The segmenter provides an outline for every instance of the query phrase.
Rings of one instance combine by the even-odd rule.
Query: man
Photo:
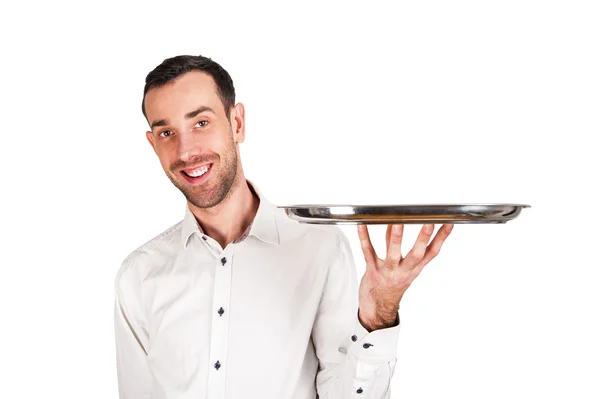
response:
[[[254,183],[244,177],[238,146],[245,141],[245,112],[242,103],[235,104],[234,86],[228,73],[214,61],[201,56],[180,56],[167,59],[147,76],[142,109],[151,129],[145,134],[169,179],[188,199],[184,219],[131,253],[124,261],[116,279],[115,321],[119,391],[122,399],[227,398],[231,399],[390,398],[389,388],[395,365],[399,324],[398,309],[403,294],[422,269],[438,253],[453,225],[443,225],[432,240],[434,225],[424,225],[415,244],[405,258],[401,256],[402,225],[387,226],[387,257],[379,260],[371,244],[366,226],[357,226],[367,267],[359,288],[349,242],[339,227],[299,224],[269,202]]]

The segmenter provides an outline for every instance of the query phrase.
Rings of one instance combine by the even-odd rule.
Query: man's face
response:
[[[238,158],[237,143],[244,141],[244,112],[242,104],[237,104],[228,115],[225,111],[224,106],[217,93],[217,87],[210,75],[200,71],[193,71],[185,74],[159,88],[149,90],[145,98],[145,108],[147,117],[152,129],[145,134],[155,151],[167,176],[184,195],[190,203],[199,208],[207,208],[215,206],[225,199],[235,181],[238,168]]]

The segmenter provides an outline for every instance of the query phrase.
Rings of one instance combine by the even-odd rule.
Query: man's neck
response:
[[[234,241],[241,236],[253,220],[257,212],[260,200],[250,189],[246,180],[242,177],[233,184],[230,192],[226,199],[216,206],[211,208],[198,208],[188,202],[188,205],[205,234],[217,241],[223,249],[230,243]]]

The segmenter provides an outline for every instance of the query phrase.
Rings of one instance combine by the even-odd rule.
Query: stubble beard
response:
[[[213,190],[205,185],[197,186],[191,185],[184,180],[175,178],[173,175],[180,172],[171,172],[168,176],[171,181],[183,194],[189,203],[198,208],[210,208],[219,204],[228,197],[237,177],[238,159],[235,143],[231,135],[229,149],[223,157],[219,157],[219,166],[218,175],[214,176],[210,176],[210,187],[217,187]],[[216,171],[211,168],[210,174]]]

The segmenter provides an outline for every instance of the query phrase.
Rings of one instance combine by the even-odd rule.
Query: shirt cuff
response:
[[[369,333],[361,324],[357,312],[354,335],[351,336],[351,344],[349,349],[354,353],[359,360],[371,362],[388,362],[396,359],[400,328],[399,321],[399,317],[397,314],[397,322],[395,326],[383,329],[375,330]]]

